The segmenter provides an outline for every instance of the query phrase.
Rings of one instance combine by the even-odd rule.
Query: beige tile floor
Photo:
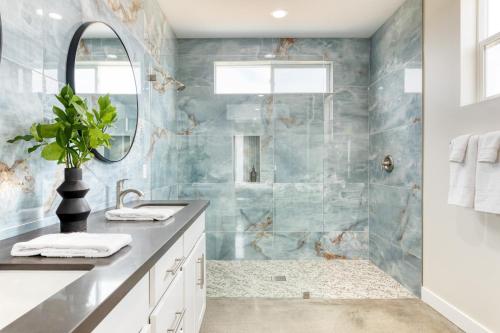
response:
[[[208,300],[206,313],[201,333],[380,333],[436,333],[463,332],[431,308],[418,299],[354,300],[319,300],[244,298],[212,298]]]

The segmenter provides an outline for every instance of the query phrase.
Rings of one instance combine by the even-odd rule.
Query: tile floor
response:
[[[335,299],[381,299],[414,298],[412,294],[394,279],[366,260],[334,260],[330,261],[314,260],[274,260],[270,261],[207,261],[207,291],[208,297],[253,297],[286,298],[302,298],[304,292],[309,292],[312,298]],[[273,281],[275,276],[285,276],[286,281]]]

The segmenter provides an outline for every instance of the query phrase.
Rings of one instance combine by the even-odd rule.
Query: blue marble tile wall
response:
[[[368,100],[370,39],[286,39],[178,39],[177,77],[188,86],[177,97],[178,173],[179,198],[202,198],[212,200],[207,215],[207,249],[209,259],[228,260],[263,259],[333,259],[337,258],[368,259]],[[267,60],[272,56],[276,60],[307,61],[311,60],[332,61],[333,91],[327,94],[266,94],[214,95],[214,61],[246,61]],[[260,183],[235,183],[233,167],[233,136],[260,136]],[[258,114],[248,117],[249,110],[259,110]]]
[[[25,131],[34,122],[39,122],[51,116],[51,106],[57,102],[53,96],[65,82],[66,56],[73,34],[83,21],[103,21],[112,26],[122,38],[133,62],[139,66],[141,71],[138,88],[139,98],[139,125],[135,144],[127,158],[118,163],[110,164],[93,161],[84,168],[84,178],[92,190],[86,195],[94,211],[114,204],[115,180],[122,178],[131,178],[130,185],[144,190],[149,198],[176,198],[176,148],[175,93],[173,89],[155,88],[145,77],[152,70],[175,73],[176,49],[176,39],[155,0],[0,0],[0,13],[3,25],[3,49],[0,69],[0,239],[56,222],[54,215],[59,199],[55,189],[62,180],[62,167],[43,160],[37,155],[28,156],[25,151],[26,147],[5,143],[7,139]]]
[[[370,159],[369,212],[369,228],[370,260],[391,275],[418,295],[420,291],[422,271],[422,173],[422,105],[421,82],[422,54],[422,0],[408,0],[399,9],[372,37],[371,72],[371,82],[369,90]],[[391,174],[381,170],[380,164],[385,154],[392,154],[396,166]]]

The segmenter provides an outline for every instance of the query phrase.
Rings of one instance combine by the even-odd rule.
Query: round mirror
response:
[[[115,31],[105,23],[97,22],[89,22],[82,25],[75,34],[71,43],[67,61],[67,81],[78,95],[87,99],[90,105],[96,105],[98,97],[109,94],[111,102],[117,107],[118,119],[113,128],[108,129],[113,139],[111,148],[101,148],[93,152],[98,159],[108,162],[117,162],[126,157],[133,144],[138,122],[138,103],[136,79],[139,75],[140,67],[131,62],[126,49],[123,43]]]

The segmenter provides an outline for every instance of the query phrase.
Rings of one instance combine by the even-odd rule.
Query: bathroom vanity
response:
[[[11,322],[4,319],[2,332],[69,332],[172,333],[177,332],[194,333],[199,331],[204,315],[206,298],[205,247],[205,211],[209,201],[143,201],[131,203],[132,207],[145,206],[154,207],[176,206],[180,208],[174,216],[166,221],[148,222],[107,222],[102,211],[89,216],[87,232],[104,233],[129,233],[133,239],[132,243],[111,257],[94,259],[76,258],[12,257],[9,252],[14,243],[28,240],[44,234],[57,232],[59,226],[51,226],[5,240],[0,241],[0,273],[23,277],[28,284],[24,287],[18,284],[22,291],[34,287],[44,299],[30,298],[31,304],[23,304],[23,297],[9,300],[10,304],[0,304],[4,306],[22,309]],[[62,275],[60,289],[46,283],[33,286],[36,281],[50,281],[52,276],[56,278]],[[0,299],[0,303],[8,301]]]

